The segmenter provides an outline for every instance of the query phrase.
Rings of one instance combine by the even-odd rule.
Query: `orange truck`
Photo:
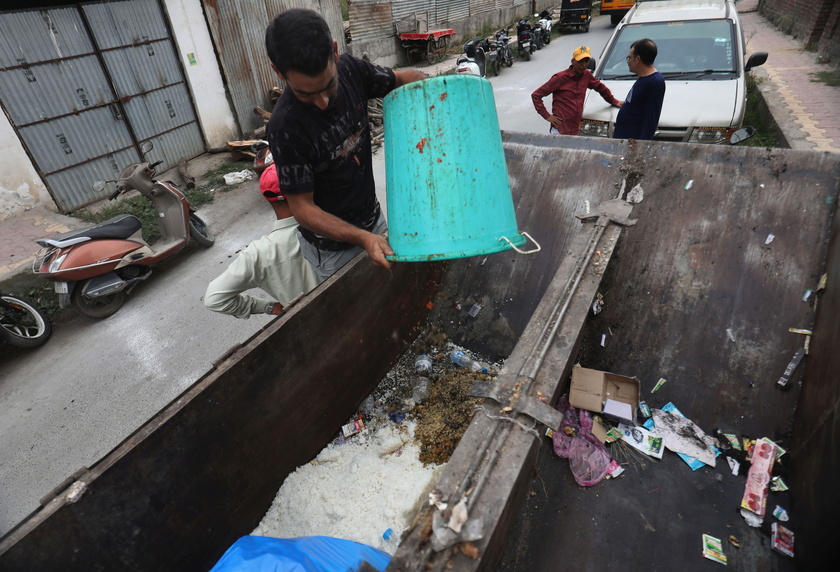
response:
[[[625,14],[633,7],[637,0],[601,0],[600,12],[602,15],[606,14],[610,15],[612,25],[617,25]]]

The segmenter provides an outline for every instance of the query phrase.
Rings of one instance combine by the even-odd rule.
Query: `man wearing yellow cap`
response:
[[[608,104],[620,108],[623,102],[616,99],[607,87],[592,74],[587,67],[591,60],[591,51],[587,46],[581,46],[574,51],[570,67],[563,71],[555,74],[543,85],[532,93],[533,104],[537,112],[551,124],[550,132],[554,134],[578,135],[587,88],[598,92]],[[550,94],[552,95],[552,112],[548,112],[543,102],[543,98]]]

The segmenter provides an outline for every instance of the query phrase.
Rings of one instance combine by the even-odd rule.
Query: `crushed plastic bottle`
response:
[[[432,371],[432,364],[431,360],[426,353],[418,355],[414,365],[415,369],[418,373],[423,373]]]
[[[416,376],[413,382],[412,399],[415,403],[419,403],[424,400],[428,399],[430,395],[429,379],[421,376]]]
[[[450,354],[453,363],[477,373],[483,373],[485,374],[489,371],[482,364],[466,355],[463,351],[453,350]]]
[[[375,401],[372,395],[370,395],[359,405],[359,412],[367,415],[373,412],[375,405]]]

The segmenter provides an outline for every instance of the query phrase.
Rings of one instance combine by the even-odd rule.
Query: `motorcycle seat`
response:
[[[44,247],[53,246],[51,247],[61,248],[96,239],[125,239],[137,232],[141,227],[141,222],[136,216],[128,214],[121,214],[93,226],[60,234],[50,238],[39,239],[35,242]]]

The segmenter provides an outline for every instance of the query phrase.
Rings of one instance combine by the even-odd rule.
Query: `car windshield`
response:
[[[626,58],[632,43],[643,38],[650,38],[657,44],[658,52],[654,65],[667,79],[720,79],[737,75],[734,33],[734,27],[729,20],[702,20],[698,21],[680,21],[627,25],[620,30],[617,38],[604,60],[604,64],[599,74],[599,79],[630,79],[635,77],[628,69]]]

